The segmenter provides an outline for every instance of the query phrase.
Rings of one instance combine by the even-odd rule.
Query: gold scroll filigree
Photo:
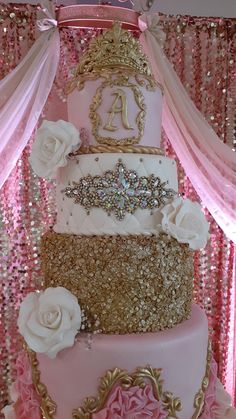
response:
[[[202,385],[201,388],[196,395],[194,401],[194,406],[196,410],[195,411],[191,419],[198,419],[202,413],[204,406],[205,398],[205,394],[207,389],[209,385],[210,370],[210,366],[212,358],[212,352],[211,343],[209,340],[208,347],[205,374],[202,381]]]
[[[114,22],[112,28],[104,32],[99,36],[93,38],[89,45],[88,49],[81,58],[76,71],[76,76],[88,73],[95,73],[99,70],[103,70],[109,68],[119,68],[131,70],[138,74],[144,75],[148,77],[152,76],[151,68],[150,67],[147,56],[142,51],[140,42],[129,31],[122,29],[120,22]]]
[[[38,367],[38,362],[37,357],[35,352],[31,350],[25,345],[25,349],[27,352],[29,359],[31,367],[32,375],[32,380],[36,391],[40,399],[40,408],[42,416],[42,419],[54,419],[56,411],[57,408],[55,403],[51,398],[48,393],[47,388],[41,381],[40,378],[40,373]]]
[[[124,72],[135,77],[137,83],[144,86],[146,82],[146,88],[149,90],[154,90],[157,84],[163,92],[162,86],[154,80],[153,76],[147,56],[143,54],[140,42],[127,30],[123,30],[120,22],[114,22],[113,27],[91,41],[87,51],[83,54],[77,67],[73,78],[67,87],[67,93],[70,93],[75,88],[82,89],[86,80],[94,80],[105,75],[109,78],[118,72],[124,74]]]
[[[113,79],[108,79],[102,82],[100,86],[97,89],[90,106],[90,111],[89,115],[92,126],[92,132],[97,142],[101,144],[114,145],[128,145],[135,144],[139,143],[143,135],[144,131],[146,112],[146,105],[144,101],[144,97],[141,91],[136,84],[129,81],[129,76],[121,75]],[[115,87],[127,87],[131,89],[133,93],[135,101],[139,109],[139,111],[135,119],[136,125],[138,129],[137,136],[128,136],[121,139],[113,138],[109,136],[103,136],[99,134],[99,130],[104,124],[100,115],[98,111],[103,99],[102,95],[103,91],[106,87]]]
[[[135,83],[144,88],[148,91],[155,92],[157,87],[161,90],[162,95],[164,95],[164,88],[159,82],[154,80],[154,78],[136,74],[134,71],[128,70],[122,70],[118,68],[113,69],[97,70],[96,73],[86,74],[82,74],[77,77],[72,78],[68,83],[65,88],[65,94],[70,94],[76,87],[79,91],[83,90],[86,81],[95,81],[99,79],[108,80],[115,76],[121,76],[125,74],[129,77],[133,79]]]
[[[166,411],[167,409],[168,413],[167,419],[177,419],[176,412],[178,412],[182,410],[182,407],[180,398],[176,397],[176,399],[171,392],[164,392],[163,395],[162,400],[162,404]]]
[[[110,393],[116,384],[121,385],[123,389],[127,390],[134,386],[138,386],[143,389],[149,382],[152,387],[154,396],[158,401],[162,402],[164,410],[166,410],[168,414],[167,419],[178,419],[177,412],[181,411],[181,402],[179,398],[175,398],[171,392],[163,392],[162,386],[163,382],[161,379],[161,369],[156,369],[149,366],[145,368],[138,368],[133,374],[129,374],[126,370],[122,370],[117,368],[113,370],[109,370],[103,378],[101,378],[97,397],[86,398],[82,407],[73,410],[72,417],[74,419],[91,419],[93,413],[99,412],[105,405]]]

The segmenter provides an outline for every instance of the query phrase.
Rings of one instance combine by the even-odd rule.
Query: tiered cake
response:
[[[178,196],[178,181],[175,161],[165,156],[160,148],[161,126],[162,87],[154,81],[147,58],[142,52],[138,40],[116,23],[112,29],[93,39],[78,66],[73,80],[69,87],[68,106],[68,123],[61,121],[55,123],[45,122],[39,130],[32,150],[31,163],[37,174],[48,176],[57,168],[57,220],[53,229],[42,237],[41,257],[45,280],[45,293],[28,296],[21,306],[18,326],[28,345],[28,355],[31,362],[34,390],[44,418],[67,419],[73,418],[112,419],[179,418],[183,419],[212,418],[215,399],[215,365],[209,349],[207,319],[203,311],[192,303],[192,251],[205,245],[208,237],[208,226],[198,204]],[[74,339],[81,323],[80,331]],[[32,419],[39,417],[34,413]]]

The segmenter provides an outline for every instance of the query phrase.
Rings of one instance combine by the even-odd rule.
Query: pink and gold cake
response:
[[[116,22],[111,29],[91,41],[76,70],[74,78],[68,87],[68,121],[53,122],[45,121],[37,133],[30,160],[35,173],[46,178],[56,175],[57,182],[56,191],[57,218],[55,226],[42,237],[41,254],[45,291],[29,294],[22,303],[19,315],[18,327],[26,342],[24,352],[19,356],[17,379],[12,391],[13,404],[5,409],[5,414],[20,419],[149,419],[205,419],[236,418],[233,409],[218,400],[224,393],[217,380],[216,367],[209,344],[207,319],[204,311],[191,302],[193,277],[192,252],[205,246],[208,238],[208,225],[199,205],[179,196],[177,173],[175,161],[165,156],[160,148],[161,126],[162,87],[154,80],[147,58],[142,52],[138,40]]]

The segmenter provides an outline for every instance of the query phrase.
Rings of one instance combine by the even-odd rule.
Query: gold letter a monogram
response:
[[[122,89],[118,89],[118,90],[112,93],[112,95],[116,95],[116,97],[109,111],[108,122],[104,125],[104,129],[110,131],[115,131],[119,128],[113,125],[113,120],[116,113],[121,113],[121,118],[124,129],[125,128],[130,130],[134,129],[129,125],[127,111],[127,101],[126,94]],[[118,106],[118,103],[120,99],[121,104],[122,105]]]

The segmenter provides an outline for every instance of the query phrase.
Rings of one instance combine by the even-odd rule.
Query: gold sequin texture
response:
[[[182,322],[190,316],[192,295],[192,257],[187,245],[181,244],[174,239],[165,234],[158,236],[78,236],[66,234],[59,234],[51,231],[42,236],[41,249],[42,265],[45,277],[44,287],[55,286],[64,286],[77,296],[79,302],[86,315],[85,331],[121,334],[139,332],[153,332],[170,328]]]

